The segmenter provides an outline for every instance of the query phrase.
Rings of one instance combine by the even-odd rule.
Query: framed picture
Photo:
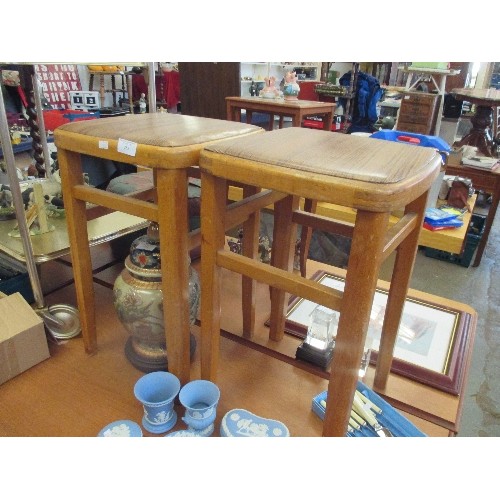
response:
[[[448,308],[407,297],[395,347],[391,371],[398,374],[455,395],[460,393],[464,382],[465,369],[464,365],[466,358],[465,354],[471,339],[471,315],[463,311]],[[310,314],[317,304],[302,298],[291,298],[286,317],[285,332],[300,338],[305,338]],[[372,349],[370,363],[376,363],[388,293],[378,288],[375,293],[367,337]],[[312,279],[330,287],[343,291],[345,279],[319,270]]]

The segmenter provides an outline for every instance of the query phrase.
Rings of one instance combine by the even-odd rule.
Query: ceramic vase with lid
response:
[[[130,253],[125,260],[125,268],[114,282],[114,305],[120,320],[130,335],[125,347],[125,353],[128,360],[137,368],[146,373],[168,369],[167,350],[163,311],[163,303],[160,254],[158,230],[157,222],[151,222],[146,234],[134,239],[130,249]],[[190,323],[194,324],[197,317],[200,299],[200,285],[198,273],[191,267],[189,255],[185,256],[189,267],[189,303]],[[196,347],[195,337],[190,333],[190,352],[192,357]]]

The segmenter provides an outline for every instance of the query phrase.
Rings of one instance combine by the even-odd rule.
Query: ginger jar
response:
[[[158,223],[151,222],[146,234],[134,240],[130,249],[130,253],[125,260],[125,267],[114,283],[114,305],[120,320],[130,336],[125,344],[125,354],[128,360],[137,368],[146,373],[154,371],[168,370],[168,360],[163,311],[163,303],[160,253],[158,231]],[[190,324],[194,324],[197,318],[200,299],[200,286],[198,273],[191,267],[189,255],[186,255],[189,268],[189,302]],[[192,357],[196,347],[195,337],[190,333],[190,352]]]

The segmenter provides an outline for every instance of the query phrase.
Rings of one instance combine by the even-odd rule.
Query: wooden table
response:
[[[301,127],[304,118],[310,116],[322,116],[323,130],[331,131],[333,116],[336,104],[331,102],[299,100],[272,99],[257,97],[226,97],[227,113],[227,119],[231,121],[241,122],[241,110],[246,109],[246,122],[250,124],[252,119],[252,112],[260,112],[269,114],[269,130],[273,130],[274,124],[274,115],[279,115],[279,128],[283,128],[283,118],[286,116],[292,117],[292,127]],[[300,247],[300,265],[302,277],[306,275],[306,262],[312,234],[312,229],[308,227],[304,227],[301,232]],[[318,203],[307,198],[303,209],[309,212],[315,212]]]
[[[190,380],[190,346],[188,285],[189,281],[188,251],[200,244],[200,230],[188,232],[188,209],[187,186],[190,167],[197,165],[201,149],[211,142],[249,134],[262,132],[261,128],[244,124],[191,116],[161,113],[144,114],[70,123],[57,128],[54,134],[57,148],[76,289],[85,348],[88,353],[97,351],[96,328],[96,310],[87,224],[87,203],[126,213],[160,223],[160,254],[163,288],[163,307],[169,371],[177,375],[183,384]],[[97,189],[84,184],[82,168],[81,154],[139,165],[153,170],[156,190],[154,202],[137,199]]]
[[[500,200],[500,168],[498,167],[491,171],[471,167],[463,165],[459,166],[452,166],[446,165],[446,175],[455,175],[471,179],[475,190],[483,190],[487,193],[492,194],[492,201],[486,217],[484,231],[479,243],[474,261],[472,265],[474,267],[479,266],[484,252]]]
[[[467,305],[409,288],[408,298],[429,303],[439,308],[458,310],[470,315],[469,333],[467,345],[463,348],[463,374],[464,380],[461,392],[457,395],[449,393],[390,371],[386,388],[382,391],[377,391],[383,398],[400,411],[424,432],[432,436],[452,436],[459,432],[464,395],[473,349],[477,318],[477,312]],[[265,324],[270,315],[269,288],[265,285],[258,282],[256,290],[256,303],[255,332],[251,340],[244,336],[241,315],[233,313],[240,307],[241,301],[240,275],[224,269],[221,272],[221,322],[222,336],[230,339],[294,366],[298,372],[300,368],[327,380],[331,374],[314,365],[295,359],[295,352],[302,339],[286,334],[280,342],[269,340],[269,329]],[[309,260],[307,264],[307,274],[309,278],[321,270],[344,279],[347,271],[319,262]],[[222,351],[220,367],[222,381],[227,366],[235,362],[234,357],[228,357]],[[363,380],[369,387],[373,387],[375,368],[371,364]],[[390,285],[387,281],[379,280],[377,284],[378,289],[387,291]],[[286,391],[288,387],[283,386],[280,399],[284,402],[289,401]],[[309,435],[308,421],[303,419],[304,425],[300,435]],[[266,363],[261,360],[260,369],[251,376],[260,377],[260,370],[266,371]],[[297,384],[294,399],[301,396],[301,384]],[[261,391],[262,398],[269,397],[266,388],[262,386]],[[263,400],[257,404],[265,406],[270,402]],[[248,373],[255,369],[247,362]],[[199,262],[193,266],[198,269]],[[276,412],[282,411],[276,407]],[[307,414],[302,417],[307,420]]]
[[[468,145],[477,147],[479,154],[490,157],[494,156],[492,138],[490,133],[493,122],[493,108],[500,106],[500,90],[490,89],[473,89],[455,88],[450,92],[456,99],[470,102],[476,106],[476,111],[471,120],[473,127],[470,132],[454,145],[457,146]]]
[[[101,318],[99,323],[100,343],[99,355],[90,357],[85,354],[83,337],[79,336],[61,344],[49,343],[51,357],[0,386],[0,436],[95,436],[108,423],[121,419],[129,419],[140,423],[143,410],[133,393],[133,385],[143,373],[126,360],[123,350],[128,334],[116,315],[113,305],[113,283],[123,268],[121,264],[101,270],[95,277],[100,281],[95,287],[97,315]],[[241,278],[230,271],[222,270],[222,323],[221,356],[226,362],[221,363],[218,383],[221,393],[216,419],[214,437],[219,435],[220,422],[225,413],[235,408],[244,408],[258,415],[285,422],[293,437],[320,437],[323,423],[311,409],[312,398],[328,387],[328,373],[313,365],[293,359],[300,340],[296,337],[286,334],[281,342],[270,341],[265,323],[270,312],[268,287],[260,283],[257,288],[257,331],[251,342],[243,338],[241,316],[233,312],[241,307]],[[447,437],[459,431],[463,399],[463,394],[456,396],[430,387],[391,372],[387,389],[381,396],[430,437]],[[471,310],[469,306],[410,289],[410,295],[418,299],[437,302],[441,305]],[[75,290],[72,284],[50,294],[53,301],[74,301]],[[311,260],[308,265],[311,274],[320,269],[336,274],[344,271]],[[198,349],[190,366],[192,379],[200,378],[200,353]],[[182,421],[183,407],[177,404],[178,421],[172,431],[187,428]],[[464,355],[464,364],[468,366],[473,346],[472,340]],[[364,382],[371,387],[374,368],[370,367]],[[195,324],[192,329],[196,339],[200,341],[199,329]],[[192,265],[199,273],[201,264],[199,259]],[[146,430],[144,436],[155,437]],[[65,418],[53,418],[61,414]],[[25,418],[29,413],[34,418]]]
[[[258,112],[270,114],[269,125],[270,130],[273,130],[274,120],[274,115],[279,116],[279,128],[283,127],[283,117],[292,117],[292,126],[296,127],[300,127],[304,118],[308,116],[318,116],[322,117],[324,130],[331,130],[335,103],[322,102],[318,101],[298,100],[290,101],[282,99],[272,99],[257,97],[226,97],[227,113],[227,120],[241,122],[241,110],[246,109],[246,122],[251,124],[252,112]]]
[[[460,254],[463,250],[468,228],[472,213],[465,213],[463,219],[464,223],[462,227],[440,231],[432,231],[422,228],[419,238],[419,245],[445,251],[451,253]],[[356,210],[350,208],[323,202],[318,202],[314,213],[345,222],[354,223],[356,215]],[[238,201],[242,199],[242,188],[235,186],[229,186],[228,196],[231,201]],[[396,224],[400,217],[396,215],[392,215],[389,220],[390,225]],[[476,196],[474,195],[469,199],[472,206],[475,204]],[[273,206],[269,206],[268,209],[273,211]]]

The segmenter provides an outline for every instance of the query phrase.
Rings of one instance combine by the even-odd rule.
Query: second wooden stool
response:
[[[213,380],[217,378],[220,325],[220,269],[225,268],[271,286],[271,315],[270,338],[277,341],[283,336],[287,300],[290,293],[340,312],[340,316],[328,391],[329,397],[323,431],[323,436],[345,436],[354,394],[380,266],[393,251],[397,250],[376,369],[375,385],[384,388],[392,361],[392,355],[415,258],[429,190],[440,169],[441,157],[435,149],[415,147],[368,138],[300,128],[288,128],[213,144],[204,148],[200,157],[203,191],[201,214],[202,223],[201,314],[201,377]],[[292,271],[297,223],[352,238],[344,291],[338,291],[300,276]],[[274,229],[271,266],[225,249],[225,227],[247,220],[247,230],[251,233],[256,230],[257,212],[270,200],[258,201],[255,194],[227,207],[225,194],[227,182],[236,182],[267,190],[259,194],[263,198],[274,193]],[[300,197],[357,209],[354,226],[299,210]],[[404,208],[405,215],[393,227],[389,223],[390,213]]]

